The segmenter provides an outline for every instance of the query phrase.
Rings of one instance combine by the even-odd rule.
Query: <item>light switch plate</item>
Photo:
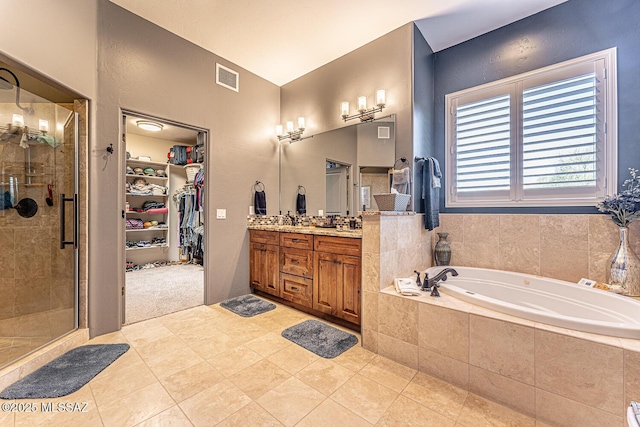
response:
[[[216,212],[216,218],[219,219],[226,219],[226,209],[217,209]]]

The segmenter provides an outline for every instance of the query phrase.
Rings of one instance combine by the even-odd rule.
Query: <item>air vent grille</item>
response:
[[[378,139],[390,139],[390,127],[386,126],[382,126],[378,127]]]
[[[220,64],[216,64],[216,82],[217,84],[237,92],[239,92],[239,73],[224,66]]]

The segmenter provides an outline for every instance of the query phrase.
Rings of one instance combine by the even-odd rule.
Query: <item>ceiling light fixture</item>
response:
[[[136,125],[140,128],[147,131],[153,132],[157,132],[162,131],[164,126],[162,124],[150,121],[142,120],[138,121],[136,121]]]
[[[294,130],[293,120],[286,123],[286,134],[283,130],[283,125],[276,125],[276,134],[279,141],[281,141],[289,139],[289,143],[291,143],[305,139],[310,138],[311,136],[303,138],[302,139],[302,135],[305,129],[305,121],[304,117],[298,117],[298,126],[297,130]]]
[[[366,105],[367,103],[366,96],[358,96],[358,113],[349,116],[349,102],[345,101],[341,103],[341,114],[342,118],[345,122],[349,120],[359,118],[362,122],[366,122],[375,120],[375,113],[382,111],[386,104],[386,94],[384,89],[380,89],[376,91],[376,106],[368,110]]]

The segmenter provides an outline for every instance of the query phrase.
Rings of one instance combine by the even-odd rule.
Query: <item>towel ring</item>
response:
[[[253,187],[254,191],[264,191],[265,189],[265,188],[264,184],[260,181],[256,181]],[[260,190],[260,186],[262,187]]]
[[[304,186],[300,185],[298,187],[298,194],[306,194],[306,188]],[[302,189],[302,193],[301,191]]]
[[[402,157],[398,159],[397,159],[394,164],[394,169],[396,169],[396,165],[399,163],[397,162],[401,162],[405,165],[409,167],[411,167],[410,166],[409,162],[408,162],[406,157]]]

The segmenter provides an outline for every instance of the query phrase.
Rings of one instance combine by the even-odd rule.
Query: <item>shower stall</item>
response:
[[[17,75],[8,68],[0,67],[0,368],[14,362],[37,349],[77,329],[78,323],[78,116],[74,111],[73,103],[63,104],[53,102],[21,88]]]

